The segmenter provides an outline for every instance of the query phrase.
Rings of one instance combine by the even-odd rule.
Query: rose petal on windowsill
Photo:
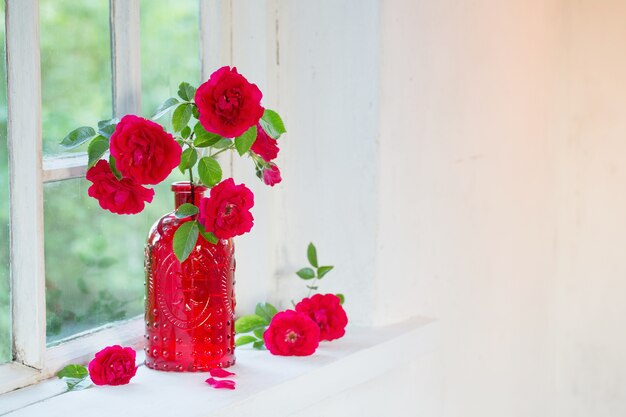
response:
[[[235,381],[231,380],[217,380],[213,378],[208,378],[205,382],[209,384],[212,387],[218,389],[225,389],[234,390],[235,388]]]
[[[222,378],[226,378],[230,376],[234,376],[236,374],[231,372],[227,371],[222,368],[214,368],[209,370],[210,375],[213,377]]]

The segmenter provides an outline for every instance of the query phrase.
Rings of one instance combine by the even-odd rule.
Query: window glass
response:
[[[7,109],[6,86],[5,55],[5,0],[0,0],[0,53],[2,61],[0,65],[0,363],[10,361],[12,356],[11,349],[11,327],[10,304],[9,267],[9,192],[8,165],[7,132]]]
[[[65,0],[40,0],[39,4],[41,53],[43,152],[45,156],[53,156],[68,152],[85,151],[86,146],[70,151],[60,147],[59,142],[73,129],[80,126],[95,126],[98,120],[110,118],[112,113],[112,91],[109,20],[109,0],[91,0],[87,1]]]
[[[117,321],[134,317],[143,313],[144,282],[143,258],[145,241],[152,224],[167,212],[173,211],[174,205],[173,193],[169,189],[171,181],[181,180],[182,174],[175,170],[170,179],[156,187],[155,199],[142,213],[130,216],[113,214],[100,208],[97,201],[86,194],[91,183],[82,178],[44,184],[46,290],[47,312],[47,342],[53,343],[77,333]]]
[[[141,0],[141,53],[142,75],[142,109],[145,114],[151,115],[166,98],[177,96],[178,86],[182,81],[186,81],[197,87],[200,80],[199,17],[199,0],[179,0],[174,3],[168,0]]]
[[[165,182],[156,187],[156,198],[141,214],[133,216],[119,216],[103,210],[99,207],[97,201],[87,196],[89,182],[82,178],[44,184],[47,327],[47,343],[53,344],[78,333],[117,321],[143,314],[144,282],[143,259],[145,240],[152,224],[164,214],[173,210],[173,195],[169,188],[172,181],[185,180],[177,169]],[[184,80],[197,84],[199,73],[198,0],[170,1],[153,0],[142,3],[141,15],[143,100],[144,115],[150,115],[162,101],[176,94],[179,81]],[[75,97],[65,101],[67,107],[58,111],[67,117],[62,124],[50,118],[44,126],[44,145],[48,149],[47,156],[62,153],[56,144],[68,131],[80,125],[92,125],[110,115],[110,66],[108,48],[108,24],[101,27],[106,33],[105,39],[94,35],[88,40],[74,45],[77,54],[91,65],[90,74],[81,74],[80,90]],[[76,16],[74,8],[63,9],[69,19],[101,25],[102,15],[108,19],[108,8],[80,2],[80,12]],[[42,7],[51,7],[50,15],[58,13],[56,1],[42,0]],[[57,74],[66,83],[75,83],[74,73]],[[58,60],[58,65],[65,69],[74,65],[66,60]],[[66,35],[49,44],[52,49],[57,48],[56,42],[64,43]],[[76,103],[87,108],[75,111]],[[61,1],[62,6],[67,3],[79,5],[72,1]],[[106,43],[106,52],[101,47],[100,42]]]

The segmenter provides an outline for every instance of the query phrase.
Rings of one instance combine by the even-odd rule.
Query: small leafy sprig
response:
[[[308,296],[310,296],[312,292],[317,291],[319,287],[319,280],[325,277],[327,273],[333,270],[334,266],[319,266],[316,247],[313,243],[309,243],[307,250],[307,258],[311,267],[303,267],[295,273],[302,279],[308,281],[307,287],[309,290]],[[344,294],[335,294],[340,298],[342,305],[344,301]]]
[[[235,321],[235,331],[238,336],[235,341],[235,346],[241,346],[251,344],[253,348],[261,350],[265,349],[265,344],[263,335],[267,328],[278,311],[271,303],[257,303],[254,314],[243,316]],[[333,266],[318,266],[317,250],[314,244],[310,243],[307,248],[307,257],[311,267],[306,267],[299,270],[296,273],[299,277],[307,281],[314,280],[311,284],[307,285],[310,294],[318,289],[317,280],[321,279],[335,267]],[[335,294],[340,300],[341,304],[344,304],[345,299],[344,295],[339,293]],[[292,303],[295,307],[293,300]]]
[[[57,377],[65,382],[67,386],[67,391],[71,391],[80,390],[88,388],[92,386],[91,380],[89,378],[89,373],[86,367],[82,365],[75,364],[71,364],[66,366],[57,373]]]
[[[252,347],[255,349],[261,350],[265,349],[265,345],[263,335],[270,323],[272,319],[278,312],[276,308],[271,304],[266,302],[267,303],[257,303],[255,310],[255,314],[243,316],[236,320],[235,325],[235,331],[239,336],[235,341],[235,346],[241,346],[252,343]]]

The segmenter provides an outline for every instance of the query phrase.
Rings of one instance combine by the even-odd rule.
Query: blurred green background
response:
[[[183,179],[178,170],[157,188],[155,200],[141,214],[134,216],[119,216],[101,210],[96,201],[87,196],[88,182],[81,178],[50,183],[44,185],[44,203],[47,321],[47,341],[51,343],[100,325],[140,315],[143,311],[143,247],[149,228],[163,214],[173,209],[173,196],[169,190],[169,182]],[[93,0],[82,2],[71,0],[40,0],[40,32],[41,42],[43,147],[45,157],[57,156],[67,152],[57,144],[70,130],[83,125],[95,125],[97,121],[112,117],[111,63],[108,0]],[[179,82],[187,81],[197,86],[200,80],[198,14],[198,0],[141,0],[141,17],[142,113],[148,117],[163,100],[176,95]],[[6,140],[6,114],[5,69],[3,60],[0,93],[0,147],[0,261],[0,362],[10,360],[10,328],[8,262],[8,190]],[[72,152],[85,152],[84,146]],[[2,25],[2,42],[4,46],[4,25]]]

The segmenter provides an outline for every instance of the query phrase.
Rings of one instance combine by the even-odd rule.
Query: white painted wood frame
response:
[[[139,114],[141,110],[141,65],[140,32],[140,0],[110,0],[110,17],[113,99],[113,112],[117,118],[127,114]]]
[[[8,135],[11,204],[10,208],[11,258],[10,256],[13,326],[12,331],[14,361],[39,370],[43,367],[46,331],[45,310],[45,274],[43,241],[42,152],[41,129],[41,93],[38,0],[7,0],[6,5],[6,28]]]
[[[45,315],[45,274],[43,244],[42,154],[41,131],[41,95],[38,8],[38,0],[6,0],[6,48],[8,123],[8,146],[10,177],[10,250],[12,334],[13,362],[0,366],[0,393],[33,383],[38,379],[44,364],[46,328]],[[32,46],[24,49],[24,43]]]

